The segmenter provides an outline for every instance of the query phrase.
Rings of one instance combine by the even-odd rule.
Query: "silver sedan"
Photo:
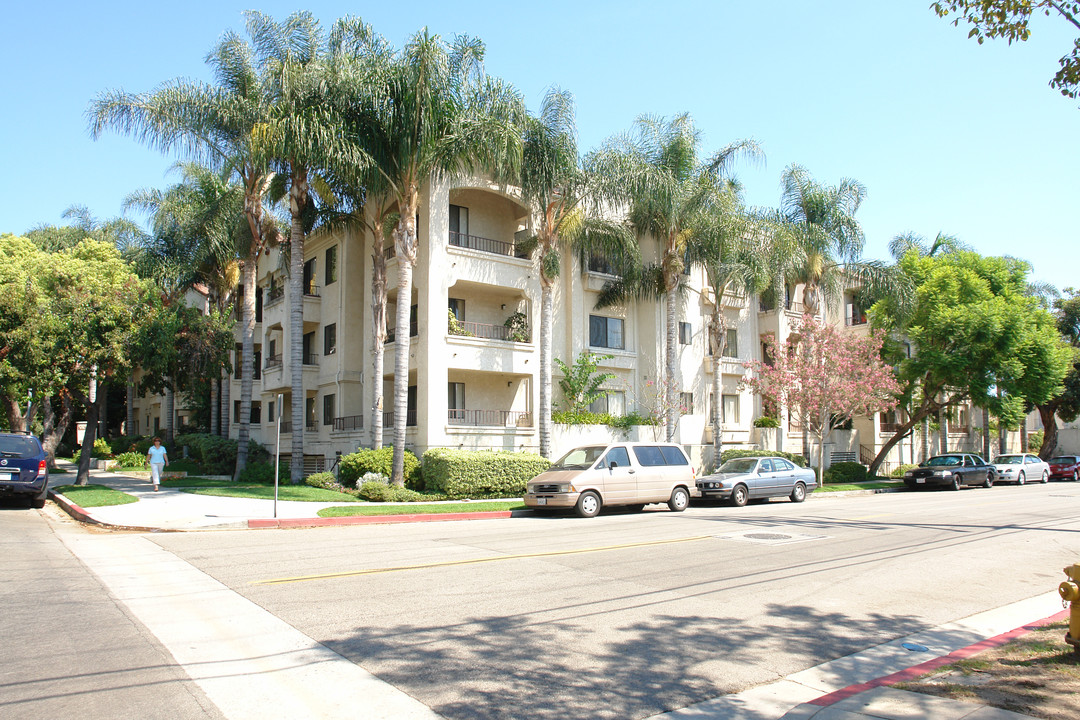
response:
[[[793,502],[801,502],[818,486],[815,470],[799,467],[784,458],[772,457],[745,457],[728,460],[715,473],[699,478],[696,484],[702,496],[729,499],[735,506],[744,506],[751,500],[788,496]]]
[[[997,456],[993,462],[998,474],[997,482],[1014,482],[1020,486],[1028,482],[1035,482],[1048,483],[1050,472],[1049,464],[1032,454],[1024,453],[1022,454],[1005,454]]]

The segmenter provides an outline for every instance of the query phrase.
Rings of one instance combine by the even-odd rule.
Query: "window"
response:
[[[597,347],[615,349],[625,349],[622,319],[590,315],[589,342],[590,347]]]
[[[409,385],[407,391],[407,403],[406,426],[415,426],[417,423],[417,385]]]
[[[239,400],[233,400],[233,423],[241,423],[240,416],[241,404]]]
[[[253,380],[261,380],[261,371],[262,367],[261,362],[261,351],[256,349],[253,353]]]
[[[271,339],[268,341],[269,353],[268,359],[276,357],[276,339]]]
[[[694,400],[692,392],[682,392],[680,395],[680,402],[681,406],[680,411],[681,414],[692,414],[694,410]]]
[[[237,286],[235,298],[235,314],[236,320],[241,321],[243,318],[243,307],[244,287],[242,284]]]
[[[330,324],[324,327],[324,355],[328,356],[334,354],[336,351],[336,323],[334,324]]]
[[[305,405],[305,424],[307,428],[313,428],[316,423],[315,417],[316,397],[307,397]]]
[[[630,461],[626,448],[622,447],[616,447],[609,450],[603,461],[603,467],[610,467],[613,462],[618,467],[630,467]]]
[[[454,314],[455,318],[459,321],[464,320],[464,310],[465,302],[463,299],[449,298],[448,303],[449,310]]]
[[[323,425],[333,425],[335,417],[336,405],[336,394],[328,394],[323,396]]]
[[[257,324],[263,321],[263,293],[257,290],[255,298],[255,320]]]
[[[326,253],[324,285],[329,285],[337,281],[337,256],[338,246],[335,245],[327,249]]]
[[[777,458],[774,458],[772,461],[774,468],[778,471],[790,471],[795,469],[794,465],[786,460]]]
[[[252,401],[251,406],[250,424],[256,425],[261,424],[261,401]]]
[[[589,406],[589,412],[619,416],[625,415],[625,391],[612,391],[604,390],[604,395],[595,399]]]
[[[157,433],[160,429],[160,416],[156,416],[155,418],[154,416],[154,432]]]
[[[467,236],[469,233],[469,212],[468,208],[451,204],[449,207],[449,228],[451,235],[451,244],[460,244],[459,236]]]
[[[763,473],[773,472],[774,468],[772,460],[764,459],[759,462],[758,472]]]
[[[303,270],[303,293],[306,295],[317,295],[314,283],[316,268],[316,259],[313,258],[304,263]]]
[[[315,332],[304,333],[302,340],[302,364],[311,365],[318,364],[314,352]]]
[[[737,329],[727,329],[725,337],[725,346],[722,355],[724,357],[738,358],[738,334]]]
[[[679,342],[683,345],[688,345],[692,344],[692,328],[690,322],[679,322]]]
[[[660,447],[654,446],[637,446],[632,448],[638,463],[644,467],[653,467],[665,465],[666,461]]]
[[[465,420],[465,403],[464,398],[465,384],[458,382],[448,382],[448,417],[453,420]]]
[[[736,424],[739,422],[740,399],[739,395],[734,395],[724,394],[722,397],[722,414],[721,416],[722,422]]]
[[[275,401],[268,401],[268,422],[272,423],[276,421],[277,417],[275,413],[276,408]]]
[[[241,379],[242,375],[242,346],[239,342],[235,344],[234,360],[233,364],[234,368],[234,379]]]
[[[660,446],[660,450],[665,460],[665,465],[679,465],[684,466],[690,464],[682,451],[675,447],[669,446]]]
[[[588,271],[591,272],[613,275],[618,274],[609,259],[601,255],[590,255],[588,259],[587,266]]]

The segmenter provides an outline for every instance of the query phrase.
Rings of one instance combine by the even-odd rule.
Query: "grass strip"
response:
[[[501,511],[522,509],[526,506],[518,501],[505,501],[501,502],[480,502],[429,504],[384,505],[369,505],[358,507],[332,507],[319,510],[317,516],[322,517],[371,516],[388,515],[421,514],[434,514]]]
[[[899,487],[903,485],[902,481],[885,481],[881,482],[869,482],[854,484],[848,483],[826,484],[815,491],[817,492],[830,492],[879,489]]]
[[[209,480],[198,486],[181,486],[176,488],[183,492],[211,496],[256,499],[274,499],[274,489],[272,485],[239,484],[231,482],[224,482],[219,486],[211,486]],[[365,501],[347,494],[303,485],[283,485],[279,487],[278,499],[284,501],[321,502],[342,502],[357,503]]]
[[[87,508],[130,504],[138,501],[137,497],[105,486],[90,484],[85,486],[73,485],[66,485],[53,488],[54,491],[63,495],[80,507]]]
[[[263,486],[260,484],[256,484],[250,483],[241,485],[234,481],[230,480],[210,479],[199,477],[189,477],[180,478],[170,478],[161,480],[161,486],[176,489],[181,489],[191,487],[208,488],[229,487],[244,487]],[[289,483],[282,483],[281,487],[285,487]],[[272,484],[265,487],[273,488]]]

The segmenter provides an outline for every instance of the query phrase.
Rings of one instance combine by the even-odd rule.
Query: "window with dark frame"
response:
[[[625,322],[621,319],[602,316],[590,315],[589,340],[589,346],[613,349],[625,349],[625,342],[623,328]]]
[[[324,327],[324,355],[327,356],[334,354],[336,351],[336,323],[332,323]]]
[[[312,258],[304,263],[303,268],[303,293],[306,295],[315,295],[315,290],[314,282],[316,273],[316,258]]]
[[[679,340],[681,345],[692,345],[692,325],[688,322],[683,322],[679,321]]]
[[[323,396],[323,425],[333,425],[335,417],[336,407],[336,394],[328,394]]]
[[[324,285],[329,285],[337,281],[337,258],[338,246],[334,245],[327,249],[326,253],[324,277]]]
[[[464,398],[465,390],[465,384],[460,382],[448,382],[448,417],[451,419],[464,421],[465,417],[465,402]]]
[[[261,401],[251,401],[251,409],[250,424],[255,425],[261,424]]]
[[[680,395],[680,414],[692,414],[694,411],[694,400],[692,392],[682,392]]]
[[[737,329],[731,328],[726,331],[724,352],[723,350],[722,357],[738,358],[738,334]]]

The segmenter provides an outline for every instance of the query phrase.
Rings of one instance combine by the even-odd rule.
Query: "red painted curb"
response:
[[[93,518],[82,508],[68,499],[62,494],[49,490],[49,497],[61,507],[66,512],[72,517],[77,520],[93,524],[101,524],[99,521]]]
[[[849,686],[809,701],[808,704],[825,707],[867,690],[910,680],[947,664],[970,657],[980,652],[1002,645],[1039,627],[1067,618],[1071,612],[1067,609],[1055,614],[952,652],[948,654],[874,680]]]
[[[248,519],[248,528],[281,528],[314,527],[342,525],[386,524],[441,521],[487,519],[498,519],[512,517],[512,510],[462,513],[450,513],[410,514],[374,516],[353,516],[328,518]]]

